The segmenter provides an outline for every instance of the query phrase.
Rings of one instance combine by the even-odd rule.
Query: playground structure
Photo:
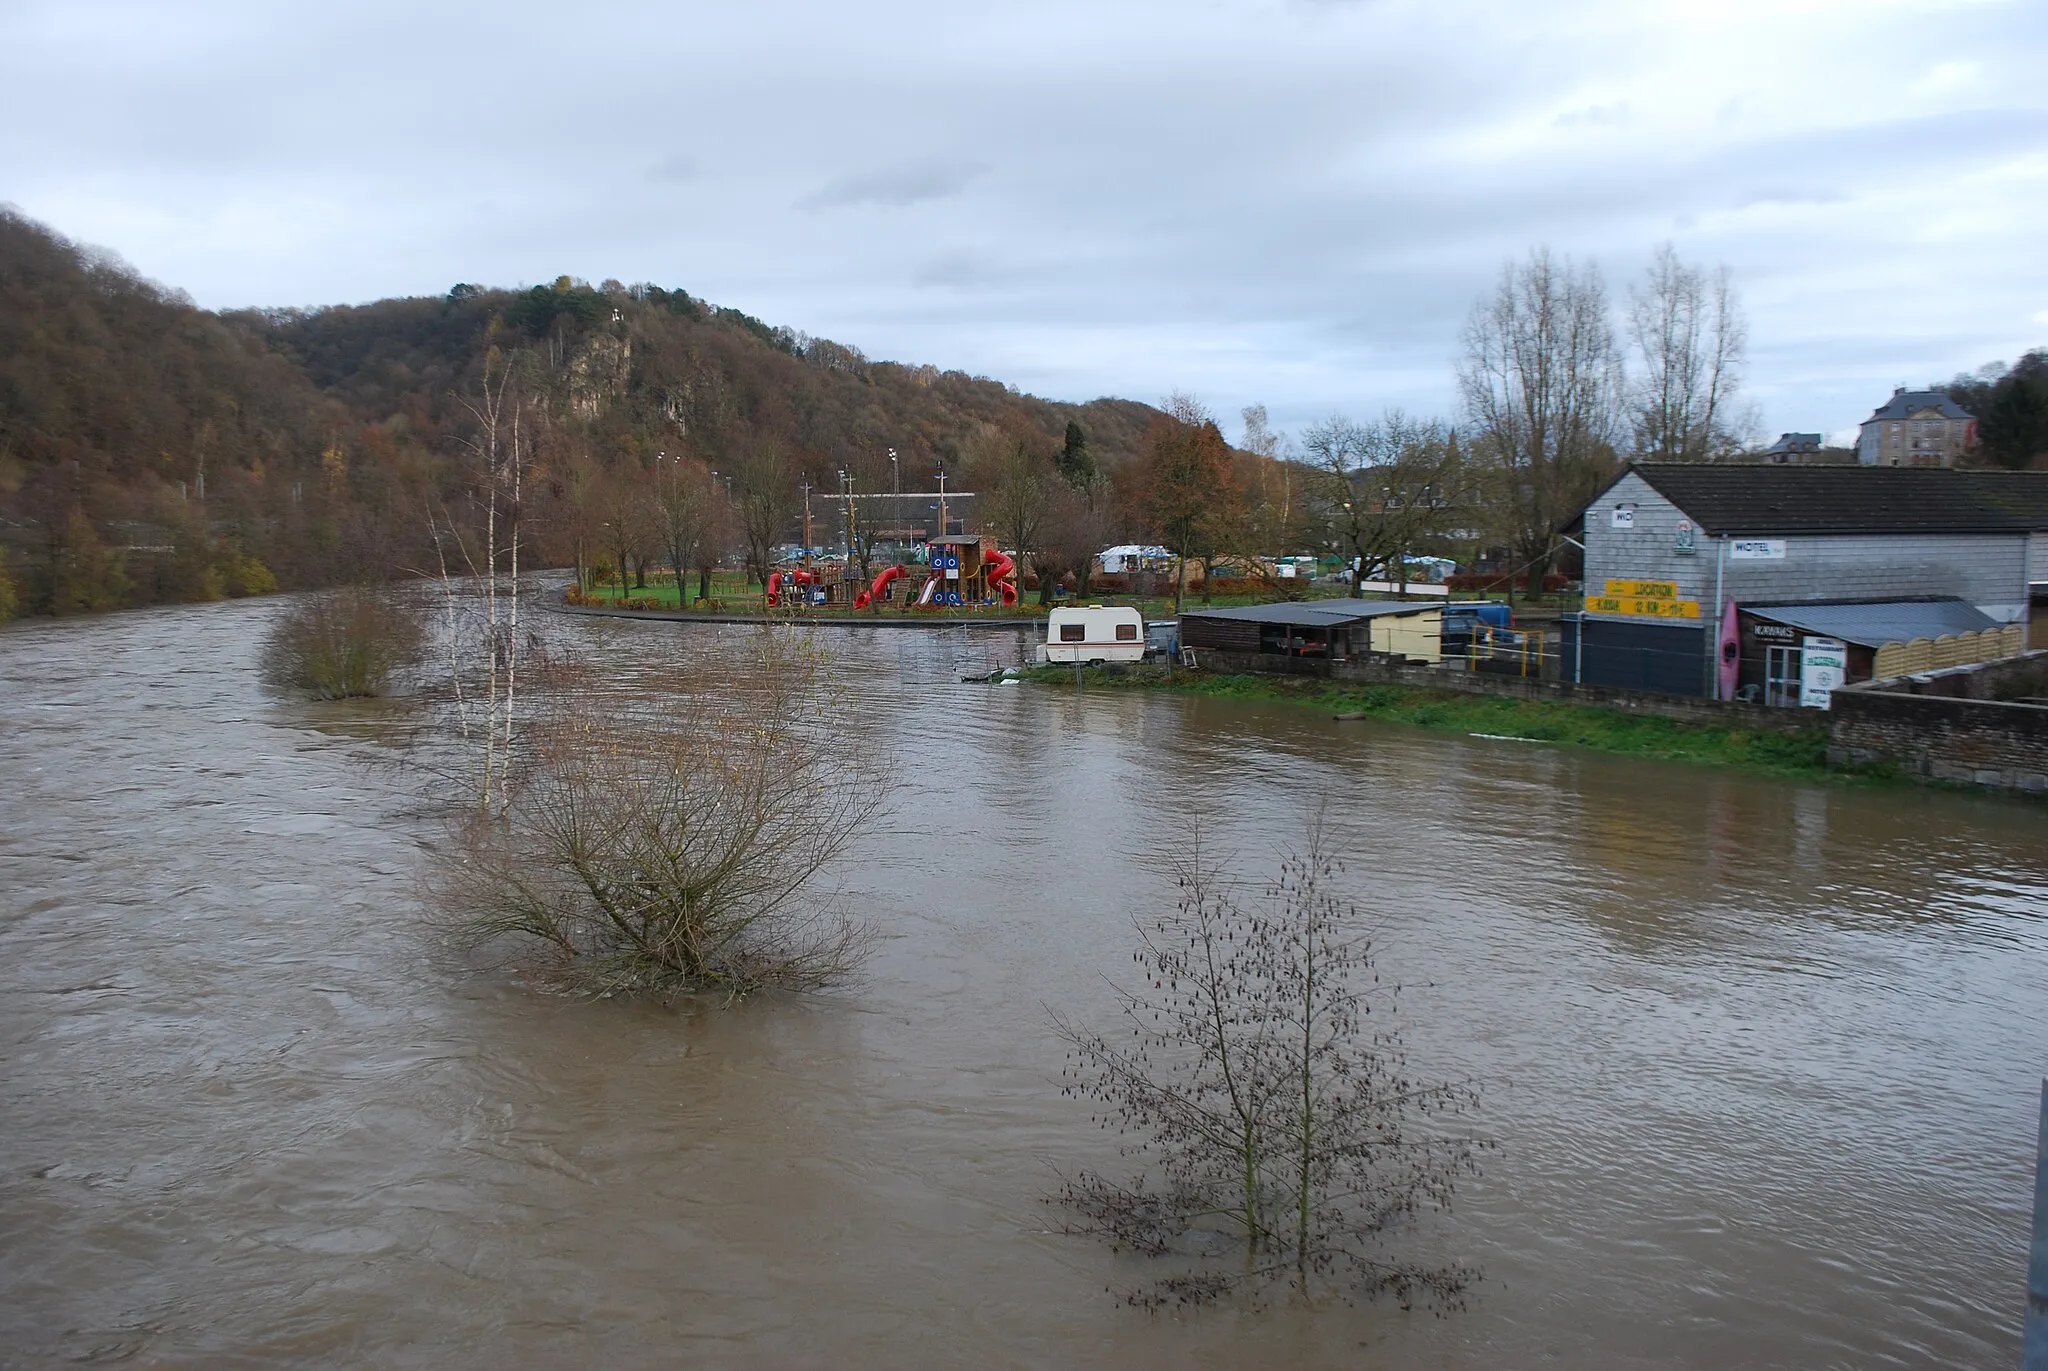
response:
[[[816,579],[810,570],[796,569],[789,572],[777,571],[770,574],[765,586],[765,603],[771,609],[779,606],[784,585],[795,586],[814,584]]]
[[[997,548],[993,539],[982,535],[956,535],[933,540],[928,546],[928,576],[913,590],[908,578],[915,566],[897,564],[883,568],[869,584],[852,592],[851,608],[866,611],[907,592],[911,609],[965,608],[988,605],[1015,606],[1019,599],[1015,560]],[[860,583],[851,579],[850,567],[837,574],[825,567],[779,570],[770,574],[765,589],[765,605],[772,609],[783,606],[785,597],[794,596],[791,607],[845,603],[842,597]]]
[[[933,539],[927,546],[931,574],[914,603],[920,608],[972,606],[999,601],[1004,607],[1016,605],[1018,596],[1014,560],[997,549],[994,539],[984,535],[955,535]]]

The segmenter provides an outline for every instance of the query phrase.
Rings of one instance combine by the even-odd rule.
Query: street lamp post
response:
[[[842,471],[846,560],[846,571],[850,573],[854,564],[855,542],[855,518],[853,489],[855,477],[851,471]]]

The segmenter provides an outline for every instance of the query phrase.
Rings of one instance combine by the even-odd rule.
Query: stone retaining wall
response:
[[[1912,777],[2032,794],[2048,794],[2048,706],[1985,697],[2036,691],[2048,676],[2048,652],[2036,651],[2015,659],[1921,677],[1867,682],[1839,690],[1832,696],[1829,761],[1835,765],[1893,764]]]

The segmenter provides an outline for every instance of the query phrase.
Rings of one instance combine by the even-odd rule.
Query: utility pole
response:
[[[938,471],[937,479],[939,491],[939,523],[938,536],[942,538],[947,535],[948,527],[945,497],[945,474],[942,467]]]
[[[812,521],[810,497],[812,486],[807,480],[801,486],[804,497],[803,537],[804,541],[803,561],[807,571],[811,565]]]

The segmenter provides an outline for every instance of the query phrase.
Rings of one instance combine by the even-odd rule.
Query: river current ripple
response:
[[[1162,696],[962,685],[962,673],[1016,657],[1014,634],[840,630],[824,635],[855,689],[853,719],[901,757],[907,788],[843,872],[842,898],[884,935],[861,983],[819,1000],[676,1008],[542,998],[441,955],[421,916],[421,855],[440,830],[383,743],[390,709],[284,704],[256,686],[251,659],[276,602],[246,602],[9,627],[0,649],[0,1366],[110,1361],[161,1367],[2002,1367],[2017,1359],[2038,1083],[2048,1064],[2048,813],[1954,794],[1801,785],[1327,720],[1293,709]],[[1200,814],[1207,843],[1264,872],[1326,800],[1357,901],[1373,921],[1418,1065],[1483,1085],[1479,1127],[1502,1146],[1420,1243],[1486,1267],[1469,1311],[1440,1320],[1377,1306],[1142,1315],[1103,1294],[1134,1269],[1054,1227],[1051,1168],[1111,1160],[1114,1147],[1056,1087],[1062,1052],[1045,1007],[1100,1017],[1139,916],[1171,905],[1163,863]],[[622,677],[687,703],[694,669],[743,647],[744,632],[697,626],[563,622]]]

